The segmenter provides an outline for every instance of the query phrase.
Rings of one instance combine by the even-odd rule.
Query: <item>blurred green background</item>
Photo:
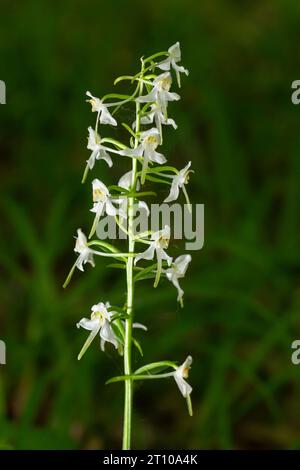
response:
[[[300,369],[290,363],[291,342],[300,337],[300,275],[299,228],[300,166],[299,109],[290,102],[290,82],[300,78],[299,34],[300,2],[289,0],[204,0],[126,1],[66,0],[62,2],[31,0],[24,2],[2,0],[0,7],[0,78],[7,84],[7,104],[0,107],[1,197],[1,232],[0,337],[7,343],[7,364],[0,369],[0,447],[19,449],[104,449],[121,447],[123,384],[104,385],[106,379],[121,372],[121,360],[110,347],[104,355],[95,343],[80,363],[75,359],[87,333],[76,330],[75,323],[88,314],[91,305],[106,299],[115,305],[124,301],[124,277],[104,268],[106,263],[98,259],[96,268],[76,273],[67,291],[60,287],[74,259],[73,240],[77,227],[87,230],[91,223],[91,186],[79,184],[88,154],[86,147],[87,127],[95,121],[85,100],[86,89],[99,96],[113,90],[113,78],[139,70],[138,57],[162,50],[180,40],[184,64],[190,71],[190,77],[183,77],[182,100],[170,107],[180,129],[166,132],[164,152],[178,169],[192,159],[195,171],[189,187],[192,201],[205,204],[205,249],[193,253],[193,262],[182,285],[185,290],[185,309],[178,308],[175,289],[166,281],[154,292],[150,281],[137,284],[136,318],[149,326],[148,334],[139,334],[144,346],[144,358],[134,357],[135,366],[161,359],[184,360],[188,352],[195,358],[189,381],[193,385],[194,417],[190,419],[174,381],[148,382],[136,388],[133,441],[135,448],[284,449],[300,447]],[[114,184],[124,169],[115,164],[110,172],[102,162],[95,165],[106,183]],[[180,254],[183,246],[178,243],[172,254]]]

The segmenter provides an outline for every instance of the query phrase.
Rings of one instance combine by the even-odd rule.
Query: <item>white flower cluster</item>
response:
[[[175,71],[177,82],[180,88],[180,75],[189,73],[183,66],[179,65],[181,58],[180,46],[178,42],[169,48],[163,60],[157,62],[150,60],[148,65],[141,75],[132,77],[132,81],[137,80],[137,89],[146,89],[146,94],[136,93],[127,96],[115,95],[122,99],[108,104],[105,97],[100,99],[88,92],[86,93],[93,112],[97,113],[95,127],[88,127],[88,148],[91,152],[87,162],[84,179],[98,161],[104,160],[110,168],[113,164],[113,155],[129,157],[136,165],[141,164],[140,170],[135,172],[131,170],[121,177],[117,186],[108,187],[98,178],[92,180],[93,205],[91,210],[95,215],[89,238],[93,236],[102,215],[106,214],[115,218],[119,222],[129,217],[128,198],[134,198],[139,208],[149,213],[148,205],[139,199],[138,192],[141,186],[157,177],[171,188],[164,201],[169,203],[178,199],[181,189],[189,205],[189,199],[186,189],[191,171],[191,161],[180,171],[171,166],[162,167],[167,161],[166,157],[158,151],[163,141],[163,125],[171,126],[176,129],[177,123],[167,115],[169,102],[180,100],[180,96],[171,90],[172,82],[171,71]],[[180,279],[184,277],[191,259],[190,254],[178,256],[174,261],[167,253],[171,236],[170,226],[165,226],[162,230],[134,237],[134,243],[142,243],[148,245],[146,250],[139,253],[121,253],[113,247],[97,241],[89,241],[82,231],[78,229],[74,252],[78,254],[71,273],[77,268],[83,272],[85,263],[95,266],[94,255],[116,257],[126,262],[133,257],[133,265],[139,274],[144,269],[135,265],[142,260],[155,260],[150,274],[155,278],[154,287],[158,285],[161,275],[173,284],[177,290],[177,299],[182,306],[184,292],[179,283]],[[83,318],[77,323],[77,327],[87,329],[90,333],[79,354],[78,359],[82,357],[94,339],[99,333],[101,349],[104,350],[105,343],[111,343],[121,354],[123,353],[125,325],[124,317],[108,303],[100,302],[92,306],[90,318]],[[129,130],[132,138],[129,146],[114,139],[100,136],[99,125],[118,126],[114,115],[122,104],[131,101],[135,102],[138,110],[135,122]],[[172,373],[184,398],[188,398],[193,388],[185,381],[193,359],[189,356],[183,364]],[[133,323],[133,328],[147,329],[143,324]],[[159,69],[159,74],[155,74],[155,69]],[[100,251],[93,248],[97,244]]]

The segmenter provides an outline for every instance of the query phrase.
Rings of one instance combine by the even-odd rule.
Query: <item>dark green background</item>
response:
[[[300,369],[290,363],[291,342],[300,336],[300,247],[299,224],[300,168],[299,108],[290,104],[291,81],[300,78],[299,39],[300,7],[298,0],[230,1],[226,0],[105,1],[66,0],[62,2],[34,0],[23,1],[0,1],[0,78],[7,83],[7,104],[0,107],[1,197],[1,234],[0,337],[7,343],[7,364],[0,369],[0,448],[30,449],[83,448],[119,448],[122,430],[123,384],[103,385],[108,378],[121,372],[121,360],[110,347],[104,355],[95,343],[80,363],[75,359],[86,334],[76,330],[75,322],[88,313],[91,305],[103,299],[116,304],[124,301],[124,278],[107,269],[99,259],[96,268],[77,273],[66,292],[60,287],[74,258],[72,237],[79,225],[86,230],[90,223],[91,187],[79,185],[84,165],[89,154],[86,148],[87,127],[95,122],[83,95],[88,89],[100,96],[113,90],[113,78],[139,70],[138,57],[165,49],[178,40],[182,43],[183,63],[190,71],[190,77],[183,77],[182,100],[170,107],[180,129],[166,132],[164,152],[178,169],[191,159],[195,170],[189,187],[192,201],[205,204],[205,249],[193,253],[193,261],[183,285],[186,293],[184,311],[177,307],[175,289],[165,281],[154,292],[150,282],[139,283],[136,300],[136,319],[150,326],[148,334],[142,334],[145,359],[135,358],[135,365],[162,359],[183,360],[189,352],[195,358],[189,381],[193,385],[194,417],[190,419],[174,381],[146,382],[136,389],[133,438],[135,448],[298,448],[300,444]],[[110,172],[102,162],[96,166],[105,182],[114,184],[124,169],[115,164]],[[172,253],[181,253],[180,243]]]

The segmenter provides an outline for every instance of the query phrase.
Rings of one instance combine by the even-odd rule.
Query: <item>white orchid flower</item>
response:
[[[120,208],[118,209],[113,205],[109,191],[105,184],[98,179],[94,179],[92,183],[93,193],[93,206],[91,212],[96,214],[92,228],[90,233],[89,238],[93,235],[96,229],[98,223],[101,216],[104,212],[110,216],[115,216],[120,213],[124,218],[126,215]],[[118,203],[118,201],[116,198],[115,202]]]
[[[89,168],[92,169],[95,164],[95,160],[104,160],[108,165],[110,167],[113,165],[111,157],[108,153],[109,149],[103,145],[101,145],[101,139],[98,133],[90,126],[88,129],[89,134],[88,139],[88,143],[87,148],[92,151],[91,155],[87,161]]]
[[[181,170],[180,170],[178,174],[172,177],[172,181],[171,188],[170,192],[168,196],[164,201],[165,202],[170,202],[178,199],[179,193],[180,187],[183,191],[186,198],[188,204],[189,204],[189,200],[185,187],[185,185],[187,185],[189,181],[189,176],[192,171],[193,170],[189,170],[190,166],[191,166],[191,162],[190,162]]]
[[[157,267],[156,276],[154,284],[154,287],[157,287],[160,278],[162,267],[162,261],[165,259],[170,267],[172,262],[172,257],[168,256],[165,251],[168,247],[170,239],[170,228],[167,224],[164,229],[156,232],[151,235],[151,240],[150,245],[148,249],[141,253],[136,255],[134,262],[135,264],[141,259],[149,260],[154,258],[155,254],[157,259]]]
[[[158,129],[160,136],[160,143],[162,143],[162,125],[172,125],[174,129],[177,129],[177,125],[175,121],[174,120],[170,118],[166,118],[162,111],[160,104],[156,102],[151,105],[150,110],[146,115],[141,118],[141,124],[145,125],[147,124],[151,124],[155,123],[157,129]]]
[[[160,136],[159,131],[155,128],[151,128],[150,130],[142,132],[140,136],[140,144],[136,148],[132,149],[128,148],[119,152],[122,156],[123,155],[131,156],[136,158],[143,157],[142,173],[141,178],[142,184],[144,183],[148,167],[149,162],[154,162],[159,164],[163,164],[167,161],[163,154],[156,152],[156,149],[160,143]]]
[[[192,361],[192,357],[188,356],[184,363],[177,368],[173,374],[173,376],[178,386],[178,387],[184,398],[188,398],[190,395],[192,391],[192,387],[187,383],[185,379],[188,378],[190,368],[191,368]]]
[[[90,319],[83,318],[76,324],[77,328],[81,327],[91,332],[83,346],[78,356],[78,360],[80,360],[98,333],[101,339],[101,350],[104,351],[105,343],[108,342],[114,345],[115,348],[117,349],[119,345],[118,339],[113,330],[111,326],[111,318],[114,312],[109,312],[110,305],[107,301],[104,305],[101,301],[99,304],[93,305],[91,309],[92,311]]]
[[[88,91],[87,90],[86,95],[91,99],[85,100],[88,102],[92,105],[92,112],[97,112],[97,116],[96,127],[97,128],[98,121],[99,122],[103,124],[109,124],[115,126],[117,126],[117,122],[112,116],[108,110],[108,105],[103,103],[100,99],[94,96]]]
[[[176,258],[176,260],[172,263],[171,267],[165,270],[164,272],[168,280],[173,283],[176,288],[178,292],[177,300],[183,307],[183,299],[184,291],[180,286],[178,280],[184,277],[186,273],[188,266],[191,261],[192,257],[188,254],[189,255],[182,255]]]
[[[153,87],[152,91],[148,94],[137,98],[137,101],[141,103],[145,103],[149,102],[158,104],[162,112],[165,117],[167,116],[167,105],[169,101],[176,101],[180,99],[180,97],[177,93],[173,93],[169,91],[171,87],[172,82],[172,78],[170,72],[166,72],[161,74],[154,79],[152,83]]]
[[[94,267],[95,265],[93,256],[96,252],[90,248],[87,244],[87,239],[85,235],[80,228],[77,231],[77,235],[76,242],[74,250],[76,253],[80,253],[75,263],[75,265],[79,270],[84,271],[83,265],[87,263],[89,263]]]
[[[180,62],[181,58],[180,42],[177,42],[168,49],[168,53],[169,53],[168,57],[156,66],[162,70],[169,71],[171,67],[175,70],[176,75],[179,88],[181,86],[180,79],[180,74],[184,72],[187,76],[189,73],[187,69],[186,69],[182,66],[177,65],[177,62]]]
[[[80,360],[87,350],[94,339],[99,332],[101,350],[104,351],[106,342],[112,343],[117,350],[121,345],[120,341],[114,332],[112,326],[112,317],[116,312],[109,310],[111,306],[109,302],[105,303],[101,302],[91,307],[92,312],[90,318],[91,319],[83,318],[76,324],[77,328],[81,327],[91,332],[83,346],[78,356],[78,360]],[[147,331],[147,327],[145,325],[138,323],[133,323],[133,328],[138,328]]]

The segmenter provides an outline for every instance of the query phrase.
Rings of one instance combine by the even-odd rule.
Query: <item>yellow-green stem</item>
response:
[[[125,322],[124,360],[124,375],[131,375],[132,330],[133,314],[134,287],[133,276],[134,258],[130,257],[127,261],[126,268],[127,294],[127,314],[128,316]],[[131,446],[132,414],[133,392],[133,380],[125,380],[125,387],[124,410],[123,439],[123,450],[130,450]],[[134,197],[130,197],[128,200],[128,253],[134,253],[135,243],[133,229],[134,207]],[[137,160],[132,158],[132,174],[131,191],[136,192],[137,168]],[[140,132],[140,104],[136,101],[136,133]],[[141,95],[143,86],[142,82],[140,82],[139,95]],[[138,138],[135,141],[135,147],[138,147]],[[143,70],[143,63],[142,65],[142,72]]]

